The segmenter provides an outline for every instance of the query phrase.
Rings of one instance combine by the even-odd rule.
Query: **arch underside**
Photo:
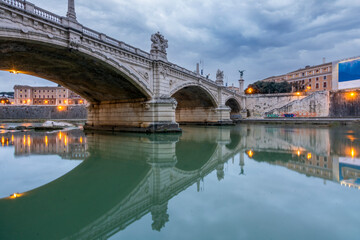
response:
[[[148,99],[150,96],[128,76],[123,72],[116,68],[96,58],[74,50],[53,45],[47,45],[43,43],[7,40],[0,40],[0,70],[6,71],[15,70],[21,73],[38,77],[57,83],[75,92],[91,102],[114,101],[136,99]]]
[[[230,114],[233,115],[235,115],[240,114],[241,108],[239,104],[235,99],[231,98],[230,99],[226,101],[225,105],[229,107],[231,110]]]
[[[188,86],[181,89],[171,96],[178,102],[176,110],[176,121],[180,123],[192,122],[193,123],[207,122],[218,121],[214,115],[217,105],[215,101],[211,95],[208,91],[198,86]]]

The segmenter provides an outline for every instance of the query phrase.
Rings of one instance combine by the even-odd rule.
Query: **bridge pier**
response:
[[[175,120],[175,111],[177,103],[173,98],[166,98],[164,99],[155,99],[148,101],[141,99],[126,101],[115,101],[96,103],[92,103],[88,108],[88,119],[84,129],[87,130],[120,131],[137,132],[148,132],[152,133],[159,132],[180,132],[181,130]]]
[[[227,107],[214,108],[212,107],[198,107],[194,108],[180,108],[176,110],[176,121],[180,124],[187,124],[208,125],[231,125],[234,123],[230,119],[230,109]]]

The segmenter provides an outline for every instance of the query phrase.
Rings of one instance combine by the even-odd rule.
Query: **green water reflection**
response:
[[[353,213],[359,211],[360,181],[360,131],[352,128],[312,128],[245,125],[225,128],[185,127],[182,134],[149,135],[141,134],[99,134],[76,131],[50,133],[5,133],[1,135],[1,150],[13,147],[15,155],[35,158],[39,155],[57,155],[64,159],[84,160],[81,164],[63,176],[47,184],[14,197],[0,199],[0,239],[106,239],[111,237],[115,239],[313,239],[338,239],[342,237],[358,240],[360,215]],[[190,191],[193,184],[195,191]]]

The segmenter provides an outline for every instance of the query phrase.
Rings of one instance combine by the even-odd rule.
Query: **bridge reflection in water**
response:
[[[110,135],[89,133],[85,136],[81,131],[60,132],[52,134],[42,133],[8,133],[1,136],[4,140],[3,147],[15,144],[15,155],[30,154],[57,154],[66,159],[86,157],[85,161],[66,175],[48,184],[23,194],[17,198],[0,199],[0,239],[105,239],[122,230],[145,215],[151,212],[153,229],[160,231],[170,219],[168,212],[168,203],[173,197],[194,184],[200,189],[201,181],[214,170],[219,180],[226,178],[224,168],[225,163],[239,155],[239,174],[246,174],[245,155],[253,160],[283,166],[303,174],[341,183],[343,185],[359,188],[358,181],[360,176],[359,143],[360,132],[346,129],[274,127],[268,126],[244,126],[216,128],[199,128],[185,127],[182,135],[178,134],[157,135],[129,134]],[[76,156],[70,155],[76,151]]]

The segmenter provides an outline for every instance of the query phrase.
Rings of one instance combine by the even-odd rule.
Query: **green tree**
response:
[[[254,83],[249,85],[247,89],[245,91],[246,94],[263,94],[282,93],[290,93],[292,90],[292,85],[287,82],[282,82],[278,83],[274,82],[268,82],[258,81]]]

